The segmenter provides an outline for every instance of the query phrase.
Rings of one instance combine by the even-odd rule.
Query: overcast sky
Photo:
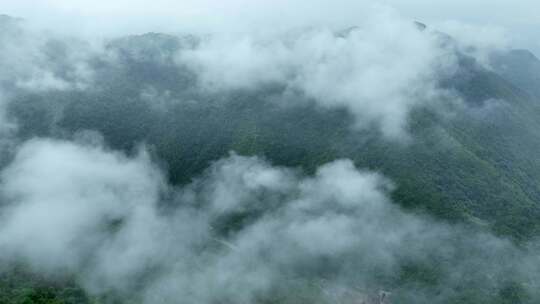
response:
[[[22,17],[40,26],[71,32],[105,36],[109,35],[150,31],[180,31],[188,29],[214,30],[218,29],[234,29],[291,26],[298,26],[321,23],[339,26],[354,23],[373,4],[384,4],[394,8],[407,17],[435,25],[448,21],[452,21],[479,26],[497,27],[506,30],[514,46],[533,49],[538,53],[540,44],[540,0],[384,0],[380,1],[360,0],[189,0],[0,0],[0,9],[6,14]]]

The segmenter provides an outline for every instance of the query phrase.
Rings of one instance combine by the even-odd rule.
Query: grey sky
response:
[[[457,21],[469,24],[500,27],[506,29],[511,40],[514,46],[533,50],[540,55],[540,1],[532,0],[517,0],[513,1],[507,0],[441,0],[436,1],[432,0],[388,0],[384,1],[396,8],[405,15],[414,18],[422,20],[428,23],[437,23],[449,20]]]
[[[534,49],[537,53],[540,49],[540,14],[540,0],[476,0],[472,1],[462,0],[383,0],[379,1],[359,0],[300,0],[296,1],[276,0],[120,0],[113,1],[97,0],[0,0],[3,13],[25,18],[41,26],[80,33],[108,35],[132,32],[157,31],[173,31],[189,29],[232,29],[239,30],[249,27],[276,27],[288,25],[305,25],[311,23],[322,23],[335,25],[350,24],[362,17],[362,13],[369,6],[381,4],[388,5],[396,9],[404,16],[431,24],[437,24],[451,20],[468,24],[503,28],[507,30],[513,46]]]

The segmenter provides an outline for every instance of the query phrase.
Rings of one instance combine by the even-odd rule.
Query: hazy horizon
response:
[[[102,36],[133,34],[155,31],[159,32],[208,31],[221,31],[268,30],[268,28],[312,25],[316,24],[333,27],[344,27],[356,25],[358,18],[362,18],[373,6],[385,6],[394,10],[404,17],[425,23],[437,29],[445,29],[449,24],[467,31],[473,29],[498,35],[498,39],[506,39],[512,48],[527,49],[538,55],[540,48],[540,20],[537,13],[540,9],[540,2],[530,0],[506,1],[502,0],[492,1],[451,1],[447,0],[434,2],[425,0],[402,1],[394,0],[373,1],[369,0],[354,1],[350,0],[336,0],[296,1],[292,3],[284,0],[265,1],[231,0],[227,1],[207,0],[200,1],[188,0],[181,1],[167,0],[158,0],[149,2],[141,0],[133,1],[98,1],[78,0],[74,1],[32,0],[8,1],[4,0],[1,9],[3,14],[23,18],[38,27],[66,33]]]

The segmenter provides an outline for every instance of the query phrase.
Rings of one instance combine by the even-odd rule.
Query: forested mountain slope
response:
[[[86,145],[98,145],[101,152],[120,151],[126,155],[112,157],[120,166],[139,159],[143,146],[164,173],[169,188],[179,187],[182,199],[160,199],[160,213],[184,207],[186,197],[205,202],[209,198],[197,191],[207,190],[202,180],[216,178],[230,162],[248,162],[252,168],[271,166],[248,157],[260,157],[279,169],[270,172],[294,184],[284,189],[264,188],[247,198],[278,208],[276,214],[293,212],[278,204],[298,204],[309,186],[333,182],[328,172],[338,169],[328,164],[340,159],[350,159],[355,168],[376,172],[389,179],[378,186],[391,193],[388,219],[369,209],[361,219],[369,223],[371,214],[377,230],[397,232],[414,215],[414,228],[404,227],[406,241],[411,239],[415,245],[399,247],[395,264],[389,269],[346,252],[335,258],[330,251],[319,256],[308,250],[308,261],[318,261],[315,266],[295,256],[297,264],[277,263],[287,278],[262,295],[258,303],[328,303],[344,295],[344,303],[352,303],[360,298],[375,303],[390,290],[392,303],[533,303],[540,297],[534,289],[535,273],[523,279],[521,268],[513,272],[513,264],[505,264],[492,271],[487,265],[501,261],[520,261],[519,251],[540,235],[540,90],[540,63],[531,53],[513,50],[494,54],[490,67],[452,47],[446,35],[439,39],[457,59],[454,72],[437,75],[436,88],[445,93],[411,107],[401,139],[389,138],[372,122],[361,128],[354,128],[357,118],[345,107],[324,107],[308,94],[289,88],[278,82],[216,91],[199,88],[200,75],[177,58],[204,43],[204,37],[150,33],[120,38],[108,42],[98,54],[85,57],[84,68],[70,66],[70,49],[89,47],[79,40],[51,40],[43,43],[44,66],[63,81],[46,88],[29,89],[30,83],[14,84],[9,77],[0,77],[2,88],[10,94],[5,114],[17,125],[8,136],[13,146],[42,139],[81,142]],[[101,292],[99,296],[89,295],[78,286],[81,281],[75,274],[50,278],[21,263],[0,267],[0,303],[147,303],[135,292],[128,298],[118,290]],[[249,233],[234,234],[264,217],[264,210],[245,208],[212,222],[212,242],[196,245],[213,252],[226,248],[230,253],[240,250],[234,242]],[[339,271],[346,271],[348,279],[360,277],[354,267],[375,273],[368,281],[368,295],[332,284]],[[2,164],[14,175],[24,173],[25,166],[12,168],[9,162],[24,163],[33,154],[14,154],[8,145]],[[157,267],[143,270],[125,289],[135,291],[162,269]],[[125,218],[106,218],[103,230],[112,234],[123,227]],[[476,244],[492,237],[491,233],[505,240],[501,246],[498,242],[487,242],[494,254]],[[380,242],[366,242],[382,251],[393,244],[392,234]],[[363,214],[350,206],[338,206],[327,217],[344,212]],[[88,69],[92,74],[91,86],[75,80]],[[14,20],[0,18],[0,26],[12,30]],[[421,258],[407,256],[409,250],[422,252]],[[354,27],[335,36],[354,35]],[[211,303],[234,303],[226,300],[212,299]],[[262,260],[276,258],[264,251]],[[322,190],[319,196],[332,195]],[[172,197],[178,193],[163,191]],[[468,263],[456,266],[462,259]],[[97,188],[106,193],[110,188]],[[434,242],[423,246],[425,240]]]
[[[377,170],[392,178],[397,185],[396,202],[411,208],[422,210],[450,219],[464,218],[492,226],[496,231],[521,239],[537,235],[540,192],[540,158],[535,156],[540,149],[540,102],[522,86],[504,78],[509,76],[483,68],[470,57],[464,57],[458,73],[443,81],[443,85],[463,99],[463,104],[449,104],[441,111],[439,104],[416,108],[410,119],[411,140],[405,142],[395,142],[383,139],[375,132],[350,130],[350,116],[344,111],[319,109],[307,100],[283,105],[271,100],[281,93],[281,88],[269,88],[253,91],[238,91],[223,95],[197,96],[190,87],[195,85],[195,76],[188,71],[176,68],[167,61],[168,55],[190,41],[157,34],[128,37],[109,46],[121,54],[120,63],[111,65],[99,61],[95,63],[99,72],[97,88],[83,92],[51,92],[44,94],[20,94],[11,105],[11,111],[19,123],[21,135],[26,137],[51,135],[58,136],[83,130],[98,130],[110,146],[131,152],[141,141],[151,147],[159,159],[163,160],[170,178],[175,183],[185,183],[214,161],[232,151],[247,155],[263,155],[276,164],[301,167],[309,171],[321,164],[336,158],[352,158],[358,166]],[[149,90],[141,95],[139,88],[146,86]],[[289,98],[306,99],[300,95]],[[167,92],[164,97],[155,92]]]

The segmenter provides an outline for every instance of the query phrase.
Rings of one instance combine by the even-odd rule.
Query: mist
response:
[[[67,91],[98,91],[108,84],[101,82],[100,71],[120,67],[132,60],[169,66],[189,81],[191,86],[178,94],[202,103],[221,95],[269,89],[277,95],[277,104],[313,104],[324,109],[346,109],[355,119],[350,128],[363,129],[375,127],[390,140],[407,139],[407,117],[415,107],[429,104],[438,99],[449,98],[460,99],[438,84],[442,80],[453,76],[457,68],[455,48],[468,49],[472,46],[475,51],[469,53],[485,66],[489,65],[486,58],[493,51],[503,49],[500,44],[470,39],[458,39],[462,44],[448,45],[437,31],[430,29],[424,31],[391,8],[371,5],[364,9],[364,17],[347,26],[337,27],[329,24],[305,26],[284,24],[285,28],[268,31],[253,30],[241,32],[228,31],[199,35],[183,34],[149,38],[147,42],[138,42],[137,36],[131,36],[134,45],[130,45],[130,39],[66,36],[57,31],[45,32],[21,20],[6,18],[6,31],[2,34],[4,42],[2,56],[6,69],[4,85],[7,96],[14,90],[26,92]],[[172,89],[158,90],[150,83],[144,83],[140,95],[169,95]],[[191,91],[187,97],[185,91]]]
[[[536,151],[540,146],[536,133],[538,107],[534,78],[512,76],[510,53],[532,68],[538,60],[532,53],[517,51],[512,19],[535,24],[528,11],[517,10],[498,24],[489,24],[476,11],[456,19],[427,8],[421,0],[407,5],[393,1],[302,1],[293,5],[285,1],[231,2],[158,0],[105,2],[11,1],[4,8],[12,17],[0,15],[0,278],[20,275],[18,266],[50,283],[74,282],[95,303],[479,303],[536,303],[540,297],[540,261],[538,256],[537,191]],[[492,11],[501,12],[508,7],[493,5]]]
[[[281,294],[287,302],[309,301],[352,303],[363,297],[367,299],[396,284],[403,266],[420,267],[429,259],[440,263],[434,271],[441,273],[440,283],[434,286],[403,287],[392,291],[396,299],[413,299],[417,303],[441,303],[456,296],[465,279],[485,286],[470,286],[466,288],[498,288],[511,278],[516,279],[522,287],[535,293],[539,265],[537,256],[507,241],[482,232],[464,233],[466,227],[437,223],[428,217],[410,214],[393,205],[388,195],[395,185],[378,173],[357,169],[349,160],[337,160],[319,167],[313,176],[306,176],[299,170],[274,166],[256,157],[244,157],[233,154],[214,163],[191,183],[181,187],[166,184],[163,174],[149,158],[143,148],[133,158],[89,143],[44,140],[31,140],[19,148],[12,163],[3,170],[1,190],[3,199],[0,245],[2,261],[27,262],[35,269],[44,273],[73,275],[92,294],[111,292],[121,297],[146,303],[181,301],[203,303],[247,303],[267,299],[274,294]]]
[[[540,38],[534,31],[539,22],[535,12],[539,9],[537,2],[530,0],[520,0],[515,3],[500,1],[493,2],[484,0],[471,3],[467,1],[441,1],[435,6],[430,1],[418,0],[405,2],[393,0],[377,1],[352,1],[348,0],[332,1],[325,0],[309,1],[298,1],[293,5],[285,1],[259,1],[231,0],[226,3],[212,0],[198,1],[182,1],[160,0],[149,2],[140,0],[136,1],[116,1],[112,3],[104,1],[91,1],[80,0],[67,2],[47,0],[25,1],[7,1],[2,5],[6,14],[24,18],[38,26],[73,33],[85,33],[89,35],[131,34],[147,31],[175,32],[187,29],[191,31],[197,30],[214,31],[219,29],[239,31],[250,29],[284,28],[319,25],[330,25],[340,27],[350,26],[362,19],[373,5],[391,7],[398,11],[407,18],[422,21],[430,24],[453,21],[469,25],[503,27],[509,30],[514,43],[518,43],[520,48],[527,48],[538,51]]]

